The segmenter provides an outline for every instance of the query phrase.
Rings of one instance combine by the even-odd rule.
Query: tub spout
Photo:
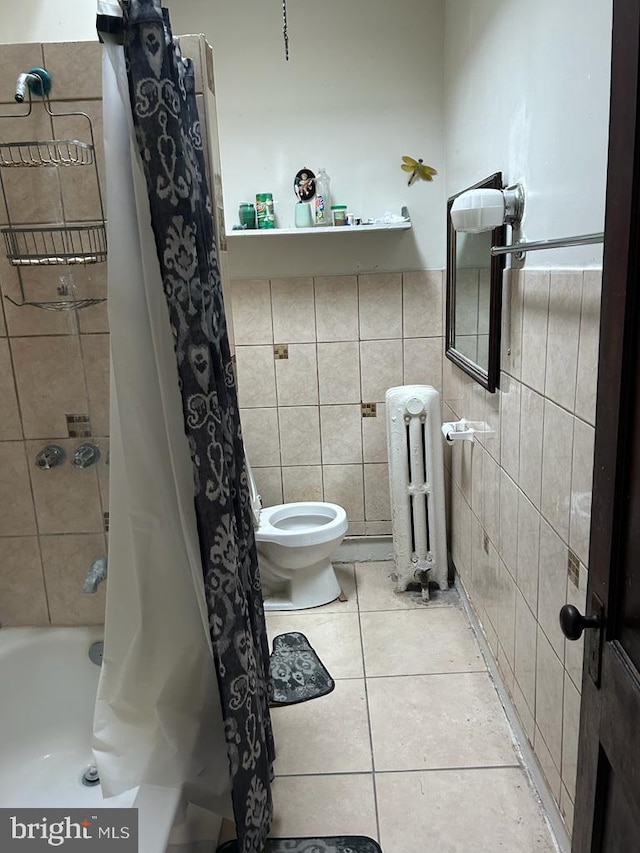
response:
[[[96,593],[100,583],[106,579],[107,575],[107,558],[99,558],[94,560],[85,577],[83,589],[84,593],[92,594]]]

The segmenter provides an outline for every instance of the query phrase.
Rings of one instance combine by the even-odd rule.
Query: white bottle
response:
[[[328,226],[332,225],[331,210],[330,185],[330,178],[324,168],[319,168],[316,180],[315,213],[315,226]]]

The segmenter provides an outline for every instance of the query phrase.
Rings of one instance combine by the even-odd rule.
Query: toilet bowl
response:
[[[343,540],[348,526],[346,511],[340,505],[324,502],[295,502],[263,508],[252,474],[249,468],[249,480],[259,567],[263,588],[265,610],[296,610],[320,606],[336,599],[341,592],[330,557]]]

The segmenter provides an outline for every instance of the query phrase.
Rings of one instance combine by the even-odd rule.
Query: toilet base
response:
[[[290,580],[283,580],[275,575],[269,568],[269,560],[259,552],[258,559],[263,588],[264,609],[268,611],[277,610],[299,610],[321,606],[335,600],[342,593],[331,561],[327,558],[306,568],[293,570]]]

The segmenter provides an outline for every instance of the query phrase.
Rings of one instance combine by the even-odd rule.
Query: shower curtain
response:
[[[94,751],[106,797],[142,784],[183,788],[190,800],[228,817],[231,800],[241,852],[260,853],[272,819],[271,783],[274,751],[269,710],[269,656],[235,386],[226,328],[214,232],[193,83],[193,67],[172,39],[168,16],[156,0],[132,0],[122,3],[98,2],[98,25],[104,44],[103,81],[109,260],[109,312],[112,362],[110,543],[104,657],[95,716]]]

